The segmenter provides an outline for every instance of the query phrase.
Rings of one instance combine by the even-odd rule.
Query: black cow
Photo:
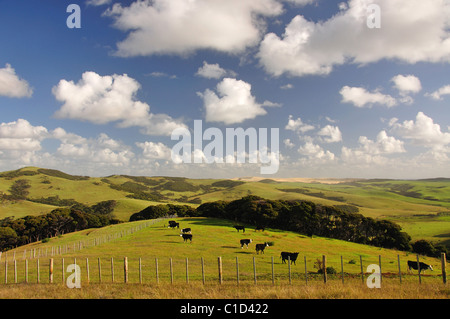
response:
[[[179,224],[180,223],[177,222],[169,224],[168,228],[175,228],[175,227],[179,229]]]
[[[253,239],[241,239],[240,241],[241,247],[242,249],[244,245],[246,245],[248,250],[248,246],[250,242],[251,244],[252,240]]]
[[[266,230],[265,229],[265,227],[263,226],[256,226],[255,231],[261,230],[262,231]]]
[[[408,269],[410,272],[411,270],[411,268],[415,270],[418,270],[418,266],[417,261],[407,261]],[[428,265],[422,262],[419,262],[419,264],[420,268],[419,273],[422,271],[428,270],[428,269],[433,271],[433,269],[431,265]]]
[[[192,239],[193,235],[191,234],[184,234],[184,233],[179,236],[183,237],[185,243],[187,240],[191,240],[190,241],[192,244]]]
[[[243,230],[243,233],[245,233],[245,227],[244,226],[236,225],[234,226],[233,226],[239,233],[239,230]]]
[[[286,260],[290,260],[292,265],[292,263],[296,264],[296,261],[299,253],[297,252],[293,253],[289,252],[281,252],[280,258],[282,258],[282,263],[285,263]]]
[[[263,243],[265,244],[256,244],[256,245],[255,249],[258,255],[260,250],[263,254],[264,252],[265,247],[267,247],[270,245],[267,243]]]
[[[191,228],[185,228],[180,231],[183,233],[191,233]]]
[[[168,221],[169,226],[176,223],[177,222],[173,220],[169,220],[171,221]]]

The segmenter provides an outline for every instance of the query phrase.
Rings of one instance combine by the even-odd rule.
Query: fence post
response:
[[[341,270],[342,282],[344,285],[344,270],[343,261],[343,257],[341,254]]]
[[[326,256],[324,255],[322,256],[323,264],[323,270],[324,282],[326,285],[327,281],[327,277],[326,262]]]
[[[222,269],[222,258],[220,257],[218,257],[218,271],[219,279],[219,283],[222,284],[223,279],[222,274],[223,276]]]
[[[28,259],[25,259],[25,282],[28,283]]]
[[[188,257],[186,257],[186,282],[188,285],[189,281],[189,277],[188,264]]]
[[[204,259],[205,258],[201,257],[201,261],[202,273],[202,280],[204,286],[205,284],[205,279],[204,264]]]
[[[9,283],[8,282],[7,277],[8,267],[7,260],[5,257],[5,284]]]
[[[400,257],[398,254],[398,267],[399,275],[400,285],[402,282],[401,268],[400,261]]]
[[[379,255],[379,261],[380,275],[380,285],[382,282],[382,270],[381,259],[381,255]]]
[[[239,265],[238,258],[236,255],[236,271],[237,285],[239,285]]]
[[[256,264],[255,257],[253,257],[253,265],[254,277],[254,281],[255,285],[257,284],[257,280],[256,269]]]
[[[172,285],[174,280],[173,275],[173,267],[172,258],[170,258],[170,271],[171,283]]]
[[[87,284],[89,284],[90,280],[89,264],[88,258],[86,258],[86,268],[87,280]]]
[[[276,284],[275,283],[274,276],[274,258],[272,255],[271,259],[271,263],[272,277],[272,285]]]
[[[291,275],[291,264],[290,257],[288,254],[288,270],[289,278],[289,282],[290,286],[292,284]]]
[[[361,278],[363,285],[364,283],[364,273],[363,268],[362,257],[360,254],[360,262],[361,274]]]
[[[156,279],[156,283],[159,284],[159,275],[158,262],[158,258],[155,258],[155,265]]]
[[[140,257],[139,260],[139,283],[142,284],[142,262]]]
[[[305,283],[307,286],[308,282],[307,269],[307,261],[306,256],[304,256],[305,272]]]
[[[14,282],[17,283],[17,263],[16,259],[13,260],[14,268]]]
[[[65,283],[65,271],[64,262],[64,258],[62,258],[62,283]]]
[[[39,259],[37,259],[37,283],[40,283],[40,268]]]
[[[113,257],[111,257],[111,274],[112,282],[114,282],[114,268]]]
[[[417,253],[417,262],[418,270],[419,284],[421,284],[421,272],[419,259],[419,255]]]
[[[441,253],[441,264],[442,272],[443,284],[445,284],[447,283],[446,270],[446,255],[445,253]]]
[[[49,264],[49,283],[53,283],[53,266],[54,266],[53,262],[53,258],[51,258]]]
[[[98,260],[98,267],[99,279],[99,283],[103,282],[102,281],[101,265],[101,261],[99,257]]]
[[[128,262],[127,257],[124,257],[124,282],[127,283],[128,283]]]

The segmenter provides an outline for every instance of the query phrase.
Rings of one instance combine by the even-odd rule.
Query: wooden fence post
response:
[[[202,273],[202,280],[204,286],[205,284],[205,278],[204,263],[204,259],[205,258],[201,257],[201,261]]]
[[[256,268],[256,264],[255,257],[253,257],[253,265],[254,279],[254,283],[256,286],[257,282]]]
[[[322,257],[323,265],[323,269],[324,283],[327,283],[327,277],[326,262],[326,257],[324,254]]]
[[[186,283],[189,284],[189,277],[188,262],[188,257],[186,257],[186,262],[185,260],[186,266]]]
[[[271,259],[271,263],[272,277],[272,285],[276,284],[275,283],[274,274],[274,258],[272,255]]]
[[[113,257],[111,257],[111,274],[112,282],[114,282],[114,268]]]
[[[421,284],[421,272],[419,259],[419,255],[417,253],[417,260],[418,272],[419,284]]]
[[[51,258],[49,264],[49,283],[53,283],[53,266],[54,266],[53,262],[53,258]]]
[[[89,284],[90,280],[89,264],[88,258],[86,258],[86,268],[87,280],[87,284]]]
[[[28,283],[28,259],[25,259],[25,282]]]
[[[139,260],[139,283],[142,284],[142,262],[140,257]]]
[[[172,258],[170,258],[170,271],[171,283],[172,285],[174,280],[173,273],[173,267]]]
[[[158,262],[158,258],[155,258],[155,265],[156,279],[156,283],[159,284],[159,275]]]
[[[62,258],[62,282],[64,285],[65,281],[65,269],[64,262],[64,258]]]
[[[39,259],[37,259],[37,283],[40,283],[40,268]]]
[[[360,254],[360,262],[361,274],[361,278],[363,285],[364,283],[364,273],[363,268],[362,257]]]
[[[17,263],[16,259],[13,260],[14,268],[14,282],[17,283]]]
[[[127,257],[124,257],[124,282],[127,283],[128,283],[128,262]]]
[[[8,271],[8,267],[7,260],[5,257],[5,284],[9,283],[8,282],[7,275]]]
[[[304,256],[305,272],[305,283],[307,286],[308,282],[307,267],[307,261],[306,256]]]
[[[238,286],[240,282],[239,279],[239,265],[238,258],[236,255],[236,274],[237,284]]]
[[[341,254],[341,270],[342,282],[344,285],[344,270],[343,261],[343,257]]]
[[[398,259],[397,257],[398,261],[398,267],[399,275],[400,285],[402,282],[402,277],[401,270],[400,257],[401,256],[397,255]]]
[[[382,268],[381,259],[381,255],[379,255],[379,261],[380,275],[380,285],[382,282]]]
[[[222,258],[220,257],[218,257],[218,271],[219,279],[219,283],[222,284],[223,280],[222,274],[223,276],[222,269]]]
[[[445,253],[441,253],[441,263],[442,273],[443,283],[445,284],[447,283],[446,272],[446,255]]]
[[[98,260],[98,267],[99,279],[99,283],[103,282],[102,281],[101,265],[101,261],[99,257]]]
[[[291,264],[290,257],[288,254],[288,270],[289,278],[289,282],[290,286],[292,284],[291,275]]]

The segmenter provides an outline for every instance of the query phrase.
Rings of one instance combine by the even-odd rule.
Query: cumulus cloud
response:
[[[196,75],[207,78],[212,79],[219,79],[223,77],[228,73],[225,69],[221,68],[219,64],[210,64],[205,61],[204,60],[203,65],[203,66],[199,68],[196,74]]]
[[[117,44],[117,55],[125,57],[134,56],[143,56],[157,54],[172,54],[185,55],[201,49],[211,49],[223,52],[232,53],[242,52],[247,48],[255,45],[260,41],[264,28],[262,17],[275,16],[282,13],[282,5],[274,0],[224,0],[175,0],[171,1],[161,0],[139,0],[126,7],[118,3],[115,4],[103,14],[114,19],[114,27],[129,33],[125,39]]]
[[[422,112],[418,112],[415,120],[407,120],[400,124],[396,118],[391,119],[390,124],[392,131],[402,137],[411,141],[414,145],[418,145],[436,150],[443,150],[447,151],[446,147],[450,144],[450,131],[446,132],[442,132],[440,125],[434,122],[434,120],[426,115]]]
[[[320,145],[315,144],[311,142],[306,142],[305,144],[298,149],[298,153],[302,155],[304,155],[310,158],[312,158],[320,160],[331,161],[335,159],[335,154],[329,151],[325,151]]]
[[[338,126],[336,126],[327,125],[321,129],[318,133],[319,136],[323,137],[323,140],[327,143],[341,142],[342,140],[342,134]]]
[[[450,85],[446,85],[431,93],[427,93],[426,96],[428,96],[435,100],[442,100],[442,96],[445,95],[450,95]]]
[[[14,68],[10,64],[6,64],[5,67],[0,69],[0,96],[5,96],[13,98],[31,97],[33,92],[32,88],[31,88],[26,80],[20,78],[16,73]]]
[[[164,144],[160,142],[156,143],[146,141],[148,142],[140,143],[136,143],[137,146],[142,149],[142,153],[144,158],[149,159],[160,159],[167,160],[171,159],[171,149]]]
[[[296,119],[294,119],[292,115],[289,115],[289,117],[287,125],[285,127],[286,130],[290,130],[299,133],[303,133],[314,129],[316,128],[312,125],[311,125],[304,123],[303,122],[300,117]]]
[[[260,115],[264,115],[267,113],[263,106],[272,106],[276,104],[266,101],[262,104],[258,103],[251,92],[251,85],[244,81],[231,78],[224,78],[216,87],[217,94],[209,88],[202,93],[197,93],[203,100],[206,113],[206,121],[211,122],[222,122],[225,124],[230,124],[241,123],[249,119],[253,119]]]
[[[361,65],[372,63],[385,59],[398,60],[406,63],[429,62],[450,62],[450,32],[448,28],[450,21],[450,3],[445,0],[431,0],[426,2],[419,0],[349,0],[346,5],[339,6],[341,10],[337,14],[325,21],[313,22],[300,15],[295,16],[286,27],[284,33],[280,36],[274,33],[266,34],[259,48],[258,56],[260,63],[267,72],[275,76],[279,76],[285,73],[295,76],[304,76],[310,74],[316,74],[325,75],[330,73],[335,66],[347,63],[353,63]],[[381,9],[381,28],[372,29],[368,27],[367,22],[369,15],[368,8],[369,4],[377,4]]]
[[[391,96],[383,94],[377,91],[371,92],[367,91],[365,88],[359,87],[354,87],[344,86],[340,91],[342,98],[341,103],[350,103],[359,108],[366,107],[370,107],[374,104],[379,104],[384,105],[388,107],[392,107],[397,105],[397,100]]]
[[[52,92],[57,100],[64,103],[61,107],[54,115],[58,118],[67,118],[88,121],[97,124],[104,124],[112,122],[118,122],[118,126],[123,128],[134,126],[142,127],[143,134],[160,135],[170,135],[173,129],[184,125],[176,121],[169,116],[164,114],[156,114],[150,113],[150,107],[147,103],[136,100],[136,94],[140,87],[139,83],[125,74],[123,75],[102,76],[94,72],[84,72],[81,79],[76,83],[72,81],[62,80],[53,88]]]
[[[396,75],[390,80],[394,83],[394,87],[399,91],[401,95],[405,95],[411,93],[418,93],[422,88],[420,80],[416,76],[412,75]]]

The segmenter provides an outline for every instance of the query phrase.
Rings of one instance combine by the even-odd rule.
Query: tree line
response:
[[[52,210],[50,213],[36,216],[27,216],[16,219],[12,217],[8,217],[0,220],[0,251],[4,251],[18,246],[23,245],[72,232],[78,231],[89,228],[97,228],[121,222],[112,216],[112,213],[117,201],[111,200],[100,202],[91,206],[87,206],[80,203],[74,205],[70,207],[63,207]]]
[[[358,243],[380,247],[414,252],[435,257],[442,252],[447,252],[445,245],[434,247],[432,243],[422,240],[418,243],[411,243],[411,237],[396,223],[386,220],[378,220],[370,217],[366,217],[359,213],[344,210],[338,207],[326,206],[303,200],[270,200],[251,195],[233,201],[225,201],[221,200],[202,204],[195,208],[185,205],[162,205],[150,206],[140,212],[134,214],[130,217],[130,221],[145,219],[151,219],[171,215],[197,217],[212,217],[232,220],[238,223],[244,223],[252,225],[297,232],[310,237],[317,236],[332,238]]]

